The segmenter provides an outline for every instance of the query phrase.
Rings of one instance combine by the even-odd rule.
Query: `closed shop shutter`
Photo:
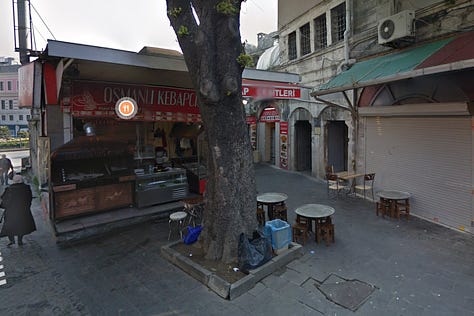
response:
[[[365,127],[365,167],[367,172],[376,172],[375,190],[396,190],[407,191],[412,194],[411,203],[411,212],[419,216],[460,230],[467,231],[471,230],[472,209],[472,167],[473,169],[471,117],[367,117]]]

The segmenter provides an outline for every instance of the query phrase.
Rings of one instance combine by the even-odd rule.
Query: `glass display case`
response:
[[[135,197],[136,207],[141,208],[147,206],[169,202],[179,200],[185,198],[188,194],[188,184],[186,174],[186,170],[181,168],[170,168],[166,171],[141,175],[137,175],[135,190]]]

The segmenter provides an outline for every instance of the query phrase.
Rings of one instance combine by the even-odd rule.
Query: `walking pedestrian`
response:
[[[8,175],[10,169],[12,173],[14,170],[11,160],[8,158],[7,158],[5,154],[2,154],[0,160],[0,178],[1,176],[0,183],[3,185],[8,185],[8,179],[9,181]]]
[[[1,197],[1,202],[0,207],[4,208],[4,222],[0,233],[0,237],[8,236],[9,240],[8,247],[16,243],[14,236],[17,236],[19,246],[23,245],[22,237],[36,230],[36,226],[30,209],[32,200],[32,192],[30,186],[24,183],[22,175],[15,175],[12,180],[12,185],[6,188]]]

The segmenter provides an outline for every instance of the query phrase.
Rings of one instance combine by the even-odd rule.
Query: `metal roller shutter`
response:
[[[472,207],[472,142],[471,117],[366,117],[365,158],[366,170],[376,172],[375,190],[389,189],[407,191],[412,194],[411,205],[411,212],[419,216],[463,231],[471,229]]]

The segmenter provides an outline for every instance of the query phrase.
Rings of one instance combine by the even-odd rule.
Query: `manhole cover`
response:
[[[376,288],[375,286],[366,283],[359,280],[353,280],[345,279],[334,274],[332,274],[320,284],[315,285],[326,297],[329,300],[343,307],[352,311],[356,311],[367,299]]]

